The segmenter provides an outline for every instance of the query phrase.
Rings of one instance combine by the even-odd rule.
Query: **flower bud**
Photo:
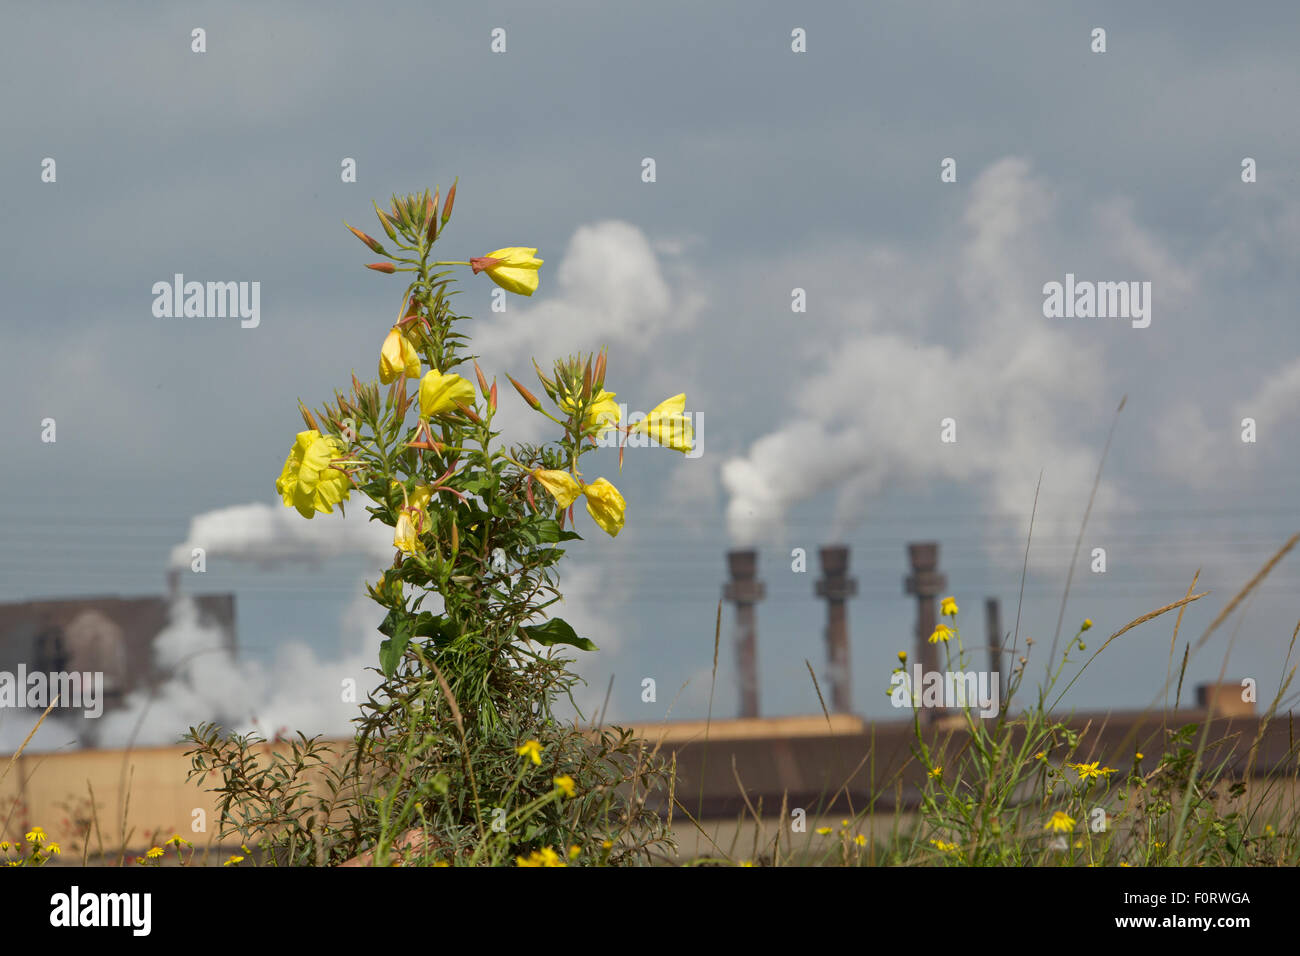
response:
[[[366,264],[367,268],[386,274],[394,274],[397,268],[391,263],[378,262]]]
[[[520,395],[534,410],[541,411],[541,403],[532,393],[518,382],[511,376],[507,374],[507,377]]]
[[[482,394],[486,397],[488,393],[489,389],[486,379],[475,359],[474,365],[478,383]]]
[[[385,254],[383,247],[378,242],[368,235],[360,230],[345,223],[345,226],[359,239],[375,252],[382,255]]]
[[[488,398],[489,407],[494,413],[497,406],[497,385],[495,381],[492,384]]]
[[[458,177],[449,191],[443,210],[441,217],[441,225],[445,225],[451,217],[456,193]]]
[[[319,432],[317,424],[311,412],[300,399],[299,401],[299,410],[306,427],[311,430]]]
[[[426,216],[428,224],[427,231],[427,239],[431,242],[435,240],[437,232],[439,195],[436,190],[432,200],[426,200]]]
[[[375,211],[383,229],[387,235],[395,243],[397,239],[392,220],[372,201]]]

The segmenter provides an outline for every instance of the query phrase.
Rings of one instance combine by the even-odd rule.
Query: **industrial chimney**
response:
[[[752,549],[729,550],[727,557],[731,580],[724,585],[723,598],[736,605],[736,635],[735,640],[740,698],[740,718],[756,718],[759,713],[756,636],[756,617],[754,605],[765,596],[764,584],[756,579],[757,552]]]
[[[937,645],[929,642],[937,622],[935,601],[947,585],[946,577],[937,571],[939,547],[937,541],[908,544],[909,560],[912,572],[904,581],[905,593],[916,596],[917,604],[916,635],[918,652],[917,657],[925,674],[939,672],[939,651]],[[921,713],[924,720],[933,721],[946,715],[943,707],[931,707]]]
[[[849,549],[841,544],[820,548],[820,558],[823,575],[815,584],[815,595],[827,600],[827,628],[826,633],[832,710],[838,713],[850,713],[852,709],[851,700],[851,668],[846,601],[857,593],[857,580],[847,576]]]

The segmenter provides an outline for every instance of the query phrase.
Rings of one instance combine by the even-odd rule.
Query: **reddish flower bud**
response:
[[[486,397],[489,390],[486,379],[476,360],[474,362],[475,370],[479,386],[482,394]]]
[[[497,383],[494,381],[491,387],[490,392],[488,397],[489,407],[492,411],[495,411],[497,406]]]
[[[397,268],[391,263],[378,262],[366,264],[367,268],[386,274],[394,274]]]
[[[358,229],[345,223],[348,229],[359,239],[374,251],[380,254],[385,254],[382,246],[370,236]]]
[[[441,224],[445,225],[451,217],[453,207],[456,193],[458,177],[449,191],[441,217]]]
[[[531,407],[535,410],[541,410],[541,403],[532,393],[518,382],[511,376],[507,375],[507,377],[518,392]]]
[[[474,257],[469,260],[474,274],[477,274],[496,265],[502,261],[502,259],[487,257]]]

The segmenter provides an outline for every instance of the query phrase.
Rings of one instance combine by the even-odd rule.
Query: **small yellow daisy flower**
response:
[[[1104,776],[1117,772],[1114,768],[1103,768],[1099,767],[1099,761],[1095,761],[1089,764],[1078,763],[1066,765],[1077,771],[1081,781]]]
[[[929,643],[948,642],[955,632],[950,628],[943,624],[938,624],[931,635],[928,639]]]
[[[1068,832],[1074,828],[1075,820],[1065,813],[1061,811],[1056,811],[1044,826],[1044,829],[1049,829],[1055,832]]]
[[[948,616],[952,617],[957,615],[958,611],[958,606],[953,596],[942,599],[941,603],[940,614],[943,616]]]
[[[516,749],[516,751],[519,755],[527,757],[531,759],[535,765],[541,765],[541,752],[543,748],[538,741],[530,739]]]
[[[833,832],[833,828],[829,827],[818,827],[815,832],[820,835],[828,835]]]
[[[146,856],[151,859],[156,859],[162,857],[164,854],[164,850],[160,847],[153,847],[147,851]]]
[[[46,839],[46,835],[42,828],[38,827],[33,827],[30,831],[25,834],[25,839],[29,842],[34,843],[38,843],[42,842]]]
[[[928,771],[928,777],[935,779],[942,777],[942,766],[937,766]]]
[[[866,846],[866,838],[863,834],[859,834],[855,836],[854,841],[858,846]]]
[[[553,778],[554,784],[563,791],[566,797],[572,798],[575,794],[575,783],[571,776],[567,775],[562,775]]]

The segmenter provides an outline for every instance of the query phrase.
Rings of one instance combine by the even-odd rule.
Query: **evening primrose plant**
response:
[[[394,559],[367,591],[385,611],[378,665],[384,682],[360,708],[355,774],[370,774],[357,793],[390,788],[353,815],[381,850],[394,833],[428,818],[430,801],[456,807],[440,821],[443,850],[463,844],[451,831],[472,831],[470,856],[477,861],[541,853],[542,845],[489,842],[483,821],[492,809],[520,796],[516,765],[484,754],[484,744],[509,757],[523,739],[545,746],[559,743],[551,703],[576,681],[559,648],[595,651],[595,644],[549,610],[560,598],[558,567],[564,543],[581,538],[574,509],[580,497],[593,524],[613,538],[623,529],[629,504],[611,479],[584,475],[583,460],[604,436],[617,431],[621,472],[623,440],[635,430],[680,453],[691,450],[693,436],[681,394],[663,402],[643,421],[622,427],[612,391],[606,391],[607,351],[554,360],[549,372],[532,363],[544,399],[507,374],[519,397],[557,429],[549,444],[504,446],[495,427],[499,390],[469,351],[468,318],[452,307],[454,277],[463,266],[516,296],[536,293],[543,261],[532,247],[508,246],[471,258],[439,258],[434,247],[444,240],[458,190],[453,184],[440,210],[439,193],[394,197],[389,209],[374,208],[387,244],[350,225],[346,227],[382,260],[366,264],[374,272],[406,278],[396,319],[358,337],[358,346],[377,345],[378,383],[352,376],[350,387],[314,411],[298,402],[305,429],[297,433],[275,486],[284,503],[309,520],[362,501],[370,519],[392,528]],[[626,741],[603,752],[611,773],[576,776],[584,761],[575,757],[542,780],[529,812],[549,818],[510,837],[542,834],[555,845],[589,845],[595,837],[557,809],[578,804],[610,810],[609,800],[557,800],[553,778],[583,791],[590,780],[611,786],[654,768],[629,762]],[[345,842],[354,849],[367,843],[354,834]],[[549,752],[572,752],[572,741]],[[451,717],[461,732],[445,733]],[[640,845],[624,832],[623,846]]]

